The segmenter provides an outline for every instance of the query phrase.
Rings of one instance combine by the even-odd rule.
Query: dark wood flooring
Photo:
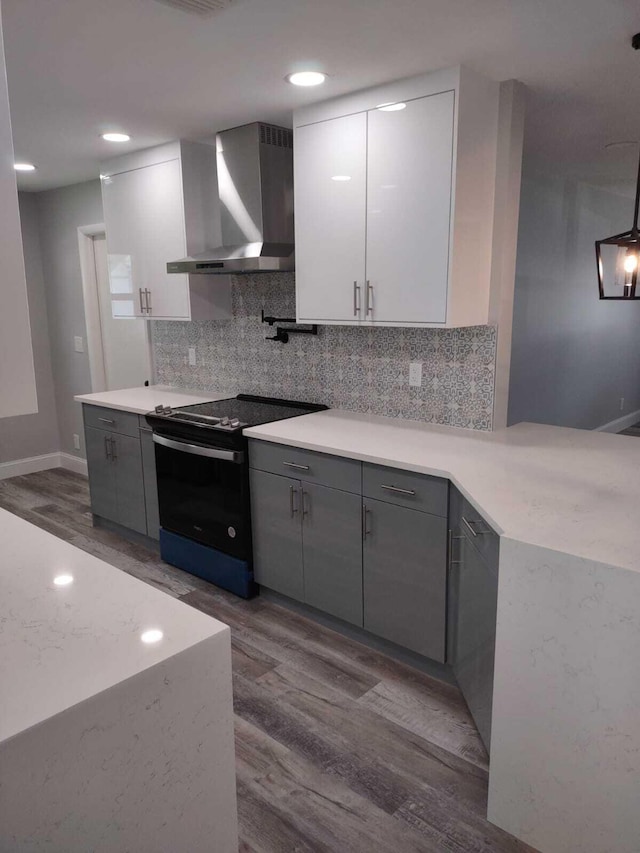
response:
[[[54,470],[0,481],[0,506],[230,625],[232,634],[237,777],[241,851],[276,853],[323,851],[334,853],[392,853],[529,851],[533,850],[486,821],[488,758],[458,690],[267,600],[244,601],[161,562],[158,555],[109,531],[93,528],[86,478],[61,469]]]

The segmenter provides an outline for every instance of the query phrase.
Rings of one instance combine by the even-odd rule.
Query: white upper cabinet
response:
[[[193,143],[177,142],[122,157],[102,166],[102,191],[107,242],[110,286],[120,316],[136,316],[150,319],[191,320],[224,319],[230,317],[230,287],[228,276],[193,276],[166,273],[166,264],[189,254],[204,251],[210,245],[220,244],[219,216],[217,234],[215,218],[217,193],[215,181],[215,151],[214,147]]]
[[[0,418],[36,413],[38,409],[23,251],[15,171],[13,167],[14,158],[1,26],[0,24],[0,150],[2,154],[0,161],[0,267],[1,271],[0,292],[2,302],[0,310]],[[0,448],[0,463],[2,460],[2,448]]]
[[[303,270],[304,289],[299,289],[298,312],[300,316],[315,318],[322,321],[353,321],[361,315],[365,270],[367,178],[366,171],[367,115],[363,113],[330,120],[299,128],[297,135],[295,162],[296,269]]]
[[[491,270],[491,250],[498,122],[498,86],[459,67],[398,82],[301,109],[294,114],[297,318],[300,322],[445,327],[488,323]]]

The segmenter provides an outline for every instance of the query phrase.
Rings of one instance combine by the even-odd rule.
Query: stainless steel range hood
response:
[[[293,132],[288,129],[256,122],[219,133],[216,138],[218,191],[220,202],[222,245],[204,253],[167,263],[167,273],[214,274],[276,272],[294,270],[293,183]]]

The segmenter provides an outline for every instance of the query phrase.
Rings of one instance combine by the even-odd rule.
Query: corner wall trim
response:
[[[624,429],[626,429],[640,421],[640,410],[637,410],[596,428],[595,431],[598,431],[612,433],[617,433]]]
[[[61,467],[86,475],[87,471],[87,464],[85,460],[63,452],[55,452],[48,454],[0,463],[0,480]]]

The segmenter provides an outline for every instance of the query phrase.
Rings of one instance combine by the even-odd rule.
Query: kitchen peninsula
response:
[[[3,603],[0,633],[0,845],[2,851],[93,851],[132,850],[174,853],[178,850],[209,851],[231,853],[237,849],[230,641],[229,628],[11,514],[0,509],[0,593]]]
[[[640,785],[637,762],[640,746],[637,716],[640,705],[638,638],[640,631],[640,526],[637,519],[640,442],[626,436],[524,423],[491,433],[426,425],[414,422],[334,410],[245,430],[252,442],[267,442],[449,479],[500,534],[499,582],[488,819],[544,852],[632,853],[638,850]]]

